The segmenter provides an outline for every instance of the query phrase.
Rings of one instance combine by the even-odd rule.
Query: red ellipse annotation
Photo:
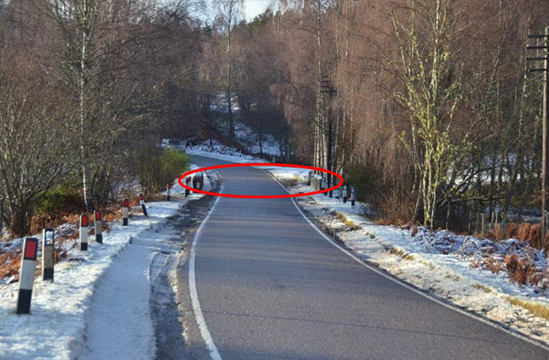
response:
[[[301,165],[278,163],[243,163],[239,164],[231,164],[219,165],[195,169],[185,173],[179,177],[178,182],[183,188],[190,190],[194,192],[208,195],[232,198],[263,199],[282,198],[291,198],[314,195],[332,191],[342,186],[344,181],[342,176],[332,171],[317,167]],[[228,194],[212,192],[196,189],[185,185],[183,179],[195,173],[225,168],[244,167],[248,166],[257,167],[289,167],[320,171],[335,176],[341,181],[334,186],[327,189],[304,193],[280,195],[256,195]]]

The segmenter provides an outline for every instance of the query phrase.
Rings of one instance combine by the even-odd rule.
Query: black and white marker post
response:
[[[42,277],[44,281],[49,280],[54,281],[54,272],[55,248],[54,244],[55,234],[55,230],[52,228],[46,228],[43,230],[42,253]]]
[[[351,205],[354,206],[355,206],[356,197],[356,193],[355,188],[354,186],[351,186]]]
[[[331,183],[332,181],[331,177],[329,180],[328,186],[329,187],[327,188],[332,187],[333,184]],[[330,190],[329,193],[329,197],[332,198],[333,198],[333,190]]]
[[[19,281],[19,291],[16,309],[16,314],[29,314],[31,305],[33,284],[35,275],[36,262],[38,246],[38,239],[34,238],[26,238],[23,245],[22,261],[21,263]]]
[[[189,186],[190,182],[191,182],[191,178],[190,177],[186,177],[185,181],[187,186]],[[185,197],[188,197],[190,193],[190,190],[186,188],[185,191]]]
[[[200,172],[196,174],[195,175],[193,178],[193,188],[195,189],[202,190],[204,182],[204,177],[202,172]]]
[[[140,194],[139,199],[144,215],[147,217],[148,217],[148,215],[145,203],[144,197],[145,196],[141,195]]]
[[[343,185],[343,203],[346,203],[348,198],[348,190],[347,185]]]
[[[313,174],[311,170],[308,174],[308,180],[307,185],[310,186],[311,186],[312,178],[312,176]]]
[[[124,199],[123,201],[123,205],[122,209],[123,213],[123,226],[128,226],[129,218],[129,199]]]
[[[96,210],[94,215],[94,219],[95,235],[96,242],[101,244],[103,243],[102,224],[102,215],[101,211]]]
[[[87,251],[88,249],[88,234],[89,220],[88,215],[84,214],[83,213],[80,217],[80,227],[79,231],[80,249],[82,251]]]
[[[167,187],[167,201],[170,201],[171,199],[171,192],[172,184],[168,184]]]

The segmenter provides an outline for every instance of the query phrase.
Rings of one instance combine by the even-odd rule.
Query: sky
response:
[[[264,12],[268,8],[270,4],[274,3],[274,0],[245,0],[245,16],[247,21],[252,20],[256,16]],[[209,18],[212,19],[215,17],[215,11],[212,5],[212,0],[206,0],[209,5]]]
[[[245,8],[246,18],[247,20],[251,20],[257,15],[262,13],[267,9],[269,5],[273,3],[272,1],[268,0],[246,0],[245,3]]]

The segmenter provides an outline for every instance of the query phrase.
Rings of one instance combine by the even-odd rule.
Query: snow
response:
[[[233,162],[238,163],[261,162],[266,162],[266,161],[250,155],[246,155],[232,148],[222,144],[214,140],[213,146],[209,146],[209,142],[205,142],[193,147],[181,148],[188,154],[205,156],[225,161]]]
[[[235,135],[243,145],[248,151],[254,154],[259,154],[261,149],[264,155],[265,154],[276,156],[280,155],[280,150],[279,143],[275,140],[273,136],[269,134],[263,134],[262,146],[260,150],[258,133],[248,126],[241,123],[237,123],[235,127]]]
[[[103,359],[114,358],[118,359],[129,358],[136,360],[153,358],[155,352],[154,331],[149,309],[150,295],[150,284],[149,267],[155,254],[163,249],[161,244],[168,241],[176,235],[174,229],[164,229],[148,230],[132,239],[132,244],[128,246],[126,250],[119,255],[105,276],[100,282],[94,294],[90,312],[87,317],[87,340],[85,348],[79,359]]]
[[[296,198],[297,203],[315,217],[326,228],[335,233],[335,237],[357,255],[387,271],[392,275],[472,312],[482,315],[542,342],[549,343],[549,321],[535,316],[528,310],[510,303],[508,299],[518,299],[549,308],[549,301],[546,281],[541,281],[538,286],[520,285],[511,281],[505,269],[496,274],[488,269],[487,262],[502,263],[507,255],[516,255],[522,258],[528,258],[542,275],[548,276],[547,260],[544,253],[534,249],[515,239],[510,239],[498,242],[466,236],[457,235],[447,231],[433,231],[419,226],[415,234],[412,228],[401,228],[377,224],[367,218],[371,211],[368,205],[357,202],[355,207],[336,199],[321,194]],[[290,193],[304,193],[316,190],[306,184],[308,169],[271,167],[260,167],[268,171],[283,184],[289,179],[299,182],[294,186],[286,186]],[[262,161],[252,157],[244,157],[225,148],[221,153],[208,153],[207,149],[187,151],[191,153],[239,163]]]
[[[184,188],[179,184],[178,179],[175,179],[172,185],[171,193],[170,191],[171,196],[178,195],[184,195],[185,191],[185,188]],[[195,170],[199,168],[199,167],[191,163],[190,170]],[[206,184],[208,181],[207,176],[204,176],[205,186],[210,186]],[[191,179],[191,183],[192,185],[192,180],[196,174],[196,173],[190,175]],[[166,191],[163,191],[162,194],[166,194]]]
[[[125,358],[140,359],[151,358],[154,353],[154,335],[149,312],[150,281],[149,268],[154,254],[164,249],[164,243],[174,235],[166,226],[167,221],[188,201],[200,198],[201,194],[193,194],[187,198],[182,198],[169,202],[156,202],[147,204],[149,217],[134,214],[128,227],[122,227],[120,223],[113,224],[110,233],[104,233],[104,244],[99,244],[90,240],[88,252],[82,252],[77,248],[70,248],[68,258],[55,265],[55,283],[45,282],[37,278],[34,284],[31,315],[16,315],[14,310],[17,299],[18,284],[0,284],[0,359],[68,359],[75,358],[94,359]],[[9,246],[21,246],[15,242]]]
[[[207,154],[226,155],[234,159],[238,159],[256,160],[262,149],[263,155],[280,156],[280,148],[279,144],[271,134],[263,134],[262,148],[259,147],[258,133],[251,128],[241,123],[235,124],[235,135],[244,152],[255,155],[246,155],[232,147],[223,144],[219,141],[215,139],[209,140],[205,140],[198,144],[190,146],[191,140],[181,142],[188,145],[173,145],[174,141],[169,139],[163,139],[162,146],[167,147],[172,147],[189,152],[203,153]]]

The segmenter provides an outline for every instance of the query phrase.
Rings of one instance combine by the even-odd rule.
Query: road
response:
[[[300,359],[317,360],[350,359],[549,359],[549,352],[533,344],[427,298],[369,269],[334,246],[320,235],[297,210],[290,199],[243,199],[221,198],[202,227],[197,243],[195,236],[193,267],[196,290],[193,315],[195,322],[202,316],[200,339],[206,338],[211,350],[207,358],[230,360],[245,359]],[[259,169],[246,168],[221,169],[224,193],[268,195],[286,193],[268,174]],[[193,155],[193,162],[201,166],[219,165],[226,162]]]

